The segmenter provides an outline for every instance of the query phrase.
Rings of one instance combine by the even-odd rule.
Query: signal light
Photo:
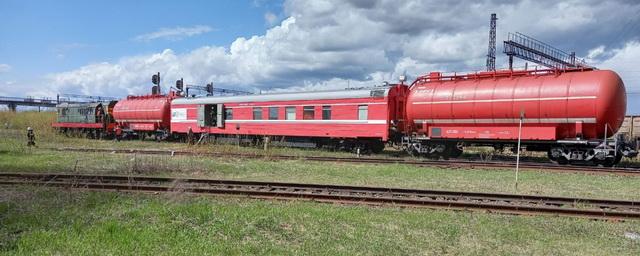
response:
[[[181,79],[176,81],[176,88],[181,91],[183,91],[184,86],[183,79],[182,77]]]
[[[159,79],[160,80],[159,74],[154,74],[152,77],[152,83],[156,85],[160,84],[159,83]]]

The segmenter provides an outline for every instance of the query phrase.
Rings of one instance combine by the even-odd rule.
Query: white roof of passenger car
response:
[[[356,98],[383,97],[387,97],[390,87],[376,87],[371,88],[352,90],[319,91],[307,92],[279,93],[236,96],[219,96],[190,98],[179,98],[172,101],[172,105],[189,104],[206,104],[229,103],[259,102],[280,101],[309,100],[345,99]]]

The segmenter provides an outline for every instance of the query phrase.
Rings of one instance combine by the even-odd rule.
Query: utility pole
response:
[[[486,65],[487,71],[495,71],[496,47],[496,26],[497,16],[495,13],[491,14],[490,24],[489,39],[488,52],[487,56]]]
[[[522,129],[522,125],[524,120],[525,114],[524,110],[521,110],[520,115],[520,117],[518,131],[517,151],[515,177],[515,188],[517,191],[518,187],[518,176],[519,172],[520,154],[521,141]]]

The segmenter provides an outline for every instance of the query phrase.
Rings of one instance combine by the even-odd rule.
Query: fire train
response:
[[[411,84],[400,83],[377,87],[343,90],[232,96],[189,97],[179,90],[162,95],[129,96],[122,100],[105,104],[89,104],[85,106],[58,105],[58,122],[52,125],[63,132],[76,131],[97,138],[106,136],[119,138],[152,136],[159,140],[206,136],[210,138],[243,138],[257,141],[263,138],[310,142],[320,147],[379,153],[388,145],[397,146],[412,155],[449,158],[461,155],[465,146],[491,146],[497,149],[515,148],[518,143],[527,150],[546,152],[550,160],[561,164],[584,163],[611,166],[616,164],[624,157],[634,157],[638,154],[637,145],[620,137],[612,137],[622,124],[626,110],[626,92],[621,78],[613,71],[582,68],[558,70],[505,70],[448,75],[438,72],[433,72],[419,77]],[[68,118],[71,112],[79,117]]]

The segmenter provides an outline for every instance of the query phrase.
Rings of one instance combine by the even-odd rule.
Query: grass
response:
[[[266,161],[262,159],[246,159],[173,156],[156,156],[127,154],[63,152],[33,149],[29,149],[23,153],[10,152],[0,153],[0,171],[52,172],[105,173],[111,174],[176,176],[247,180],[356,185],[470,191],[548,195],[635,200],[640,200],[640,177],[630,176],[602,175],[529,171],[520,171],[518,191],[514,187],[514,170],[456,170],[433,167],[420,167],[398,164],[386,165],[313,162],[300,160],[290,161]]]
[[[75,191],[34,187],[4,186],[0,195],[0,254],[13,255],[53,254],[161,255],[228,254],[398,255],[432,254],[443,255],[520,255],[524,254],[581,255],[640,255],[640,242],[623,237],[625,232],[640,232],[640,221],[608,222],[568,218],[513,216],[477,213],[319,204],[309,202],[252,200],[239,197],[215,197],[162,194],[157,195]],[[57,134],[46,123],[53,113],[18,113],[0,112],[0,125],[10,119],[12,128],[0,130],[0,171],[97,173],[197,177],[248,180],[400,187],[413,188],[534,194],[640,200],[640,177],[521,171],[519,190],[514,189],[514,173],[510,170],[456,170],[398,165],[351,164],[296,161],[274,161],[220,158],[155,156],[124,154],[65,152],[42,149],[46,147],[155,148],[198,151],[233,151],[245,153],[262,153],[261,149],[228,145],[210,145],[190,147],[183,144],[132,141],[120,142],[68,138]],[[266,154],[321,155],[352,156],[345,153],[272,147]],[[26,148],[22,132],[28,126],[35,127],[39,148]]]
[[[244,255],[248,254],[307,255],[518,255],[526,254],[549,255],[639,255],[640,243],[624,237],[624,232],[637,232],[640,228],[640,221],[608,222],[569,218],[555,218],[497,215],[418,209],[377,208],[296,202],[263,201],[229,197],[201,197],[176,194],[146,195],[72,191],[26,187],[4,187],[0,202],[0,253],[8,255],[60,254],[68,255],[87,254],[116,255],[126,254],[143,255],[200,255],[205,254]]]

